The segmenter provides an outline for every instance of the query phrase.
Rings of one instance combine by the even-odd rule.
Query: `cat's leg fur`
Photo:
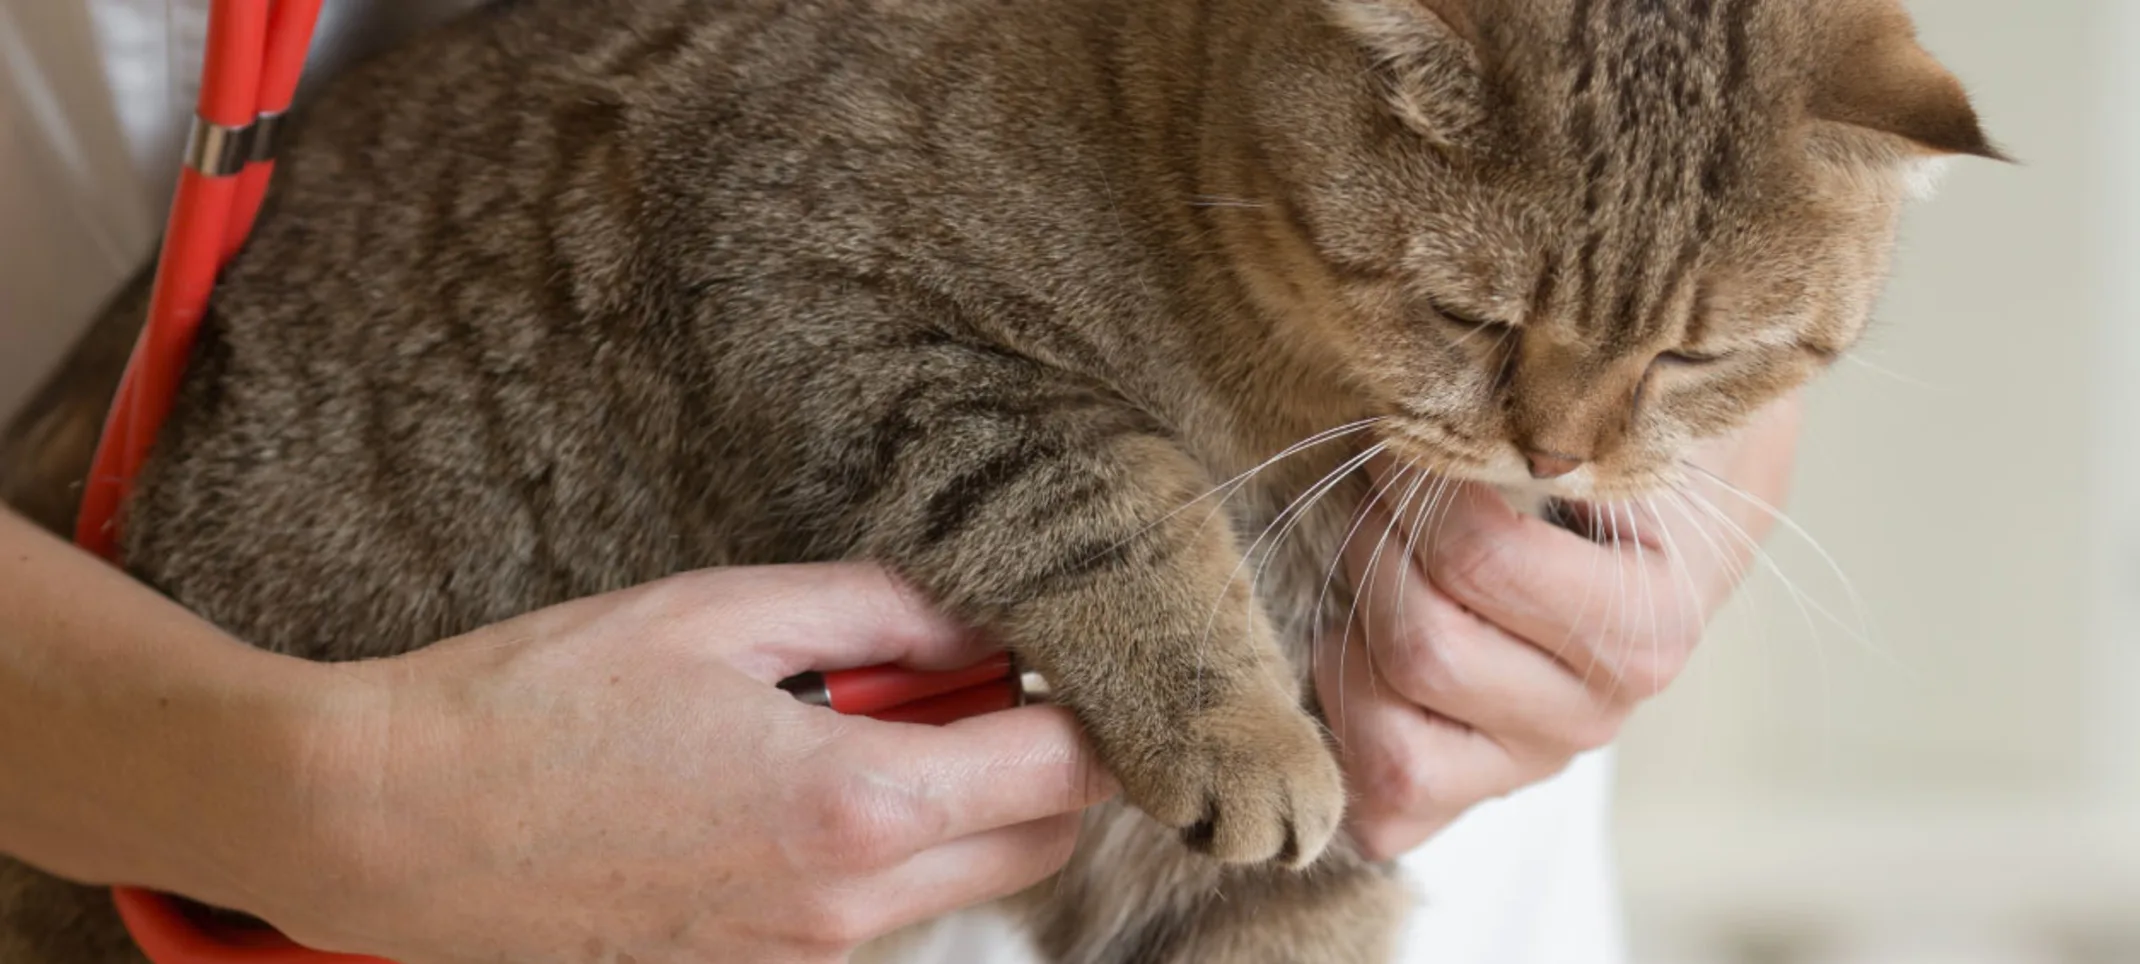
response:
[[[1313,867],[1298,872],[1277,868],[1231,868],[1183,852],[1173,835],[1143,816],[1115,804],[1090,811],[1077,853],[1062,873],[1020,898],[1038,944],[1050,959],[1063,964],[1384,964],[1394,958],[1399,930],[1415,900],[1390,866],[1366,863],[1341,838]]]
[[[1063,964],[1210,962],[1217,964],[1367,964],[1387,960],[1405,900],[1388,872],[1337,852],[1318,863],[1335,836],[1345,798],[1322,728],[1303,708],[1302,685],[1250,590],[1231,528],[1200,499],[1213,481],[1153,420],[1093,385],[996,352],[936,345],[904,365],[904,385],[886,387],[877,436],[866,446],[893,464],[870,509],[860,554],[889,561],[957,613],[996,633],[1020,658],[1049,677],[1058,701],[1072,709],[1141,814],[1110,808],[1061,880],[1038,891],[1044,945]]]
[[[1229,526],[1213,523],[1209,512],[1179,511],[1212,488],[1210,479],[1149,418],[1102,393],[1018,360],[952,348],[910,370],[882,444],[894,447],[892,476],[868,518],[859,554],[887,561],[955,612],[999,635],[1013,652],[1048,677],[1059,700],[1076,714],[1133,803],[1196,847],[1226,862],[1304,864],[1319,855],[1336,831],[1345,796],[1320,726],[1303,710],[1299,685],[1266,620],[1250,598]]]

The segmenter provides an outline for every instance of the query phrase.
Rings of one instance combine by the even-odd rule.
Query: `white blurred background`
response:
[[[1713,632],[1688,677],[1638,720],[1624,744],[1618,819],[1620,856],[1640,964],[2098,964],[2140,962],[2140,328],[2140,3],[2135,0],[1915,0],[1925,43],[1971,86],[1989,128],[2023,165],[1958,164],[1937,199],[1912,216],[1878,328],[1863,354],[1815,391],[1791,514],[1826,550],[1861,600],[1806,541],[1781,528],[1769,544],[1777,567],[1810,599],[1808,615],[1771,571]]]

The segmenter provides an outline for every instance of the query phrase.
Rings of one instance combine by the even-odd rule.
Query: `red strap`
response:
[[[265,57],[259,84],[255,122],[273,129],[294,100],[323,0],[274,0],[267,29]],[[275,166],[271,157],[251,160],[240,176],[222,255],[223,264],[235,256],[252,232]]]
[[[250,160],[240,176],[212,176],[190,165],[181,172],[168,221],[146,321],[116,395],[88,477],[75,535],[79,545],[109,560],[117,561],[120,509],[169,411],[218,273],[249,235],[273,168],[270,162]],[[292,102],[322,0],[214,0],[196,124],[216,125],[226,133],[251,127],[262,114],[281,114]],[[274,931],[211,929],[183,913],[171,899],[144,889],[114,888],[114,901],[134,941],[154,964],[391,964],[375,958],[333,954],[303,948]]]
[[[93,461],[77,523],[77,543],[107,559],[117,560],[119,512],[169,410],[202,315],[223,261],[237,183],[229,178],[211,178],[188,166],[181,174],[168,220],[146,323],[132,355]],[[271,7],[269,0],[214,0],[196,122],[235,130],[251,125],[258,113]]]
[[[272,930],[208,927],[187,914],[169,897],[143,890],[119,887],[114,894],[119,911],[134,940],[152,964],[392,964],[377,958],[329,953],[303,947]]]

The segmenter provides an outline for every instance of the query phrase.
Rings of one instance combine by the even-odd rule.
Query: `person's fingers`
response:
[[[1742,579],[1754,553],[1753,537],[1747,534],[1741,515],[1718,509],[1715,496],[1725,490],[1705,478],[1696,478],[1667,494],[1632,505],[1625,503],[1570,503],[1562,505],[1563,525],[1597,545],[1650,562],[1652,570],[1666,569],[1690,595],[1712,609],[1721,605]]]
[[[1647,526],[1624,506],[1608,510],[1623,537],[1618,545],[1599,545],[1545,521],[1518,513],[1489,488],[1469,484],[1456,487],[1416,543],[1429,581],[1455,602],[1573,667],[1589,683],[1608,687],[1622,698],[1647,698],[1673,680],[1705,624],[1709,603],[1703,574],[1663,549],[1664,532],[1650,515]]]
[[[982,635],[963,626],[929,604],[920,594],[879,566],[855,563],[736,568],[687,574],[665,584],[662,605],[711,642],[718,640],[737,669],[769,683],[809,670],[834,670],[893,663],[921,670],[952,670],[978,663],[992,648]]]
[[[1346,819],[1351,836],[1370,859],[1391,859],[1414,848],[1476,804],[1511,791],[1531,781],[1536,764],[1517,759],[1487,735],[1409,703],[1378,679],[1358,633],[1347,644],[1322,654],[1315,665],[1318,695],[1338,739],[1340,758],[1354,796]]]
[[[906,789],[921,847],[1087,808],[1118,792],[1115,782],[1088,747],[1073,715],[1060,707],[1029,707],[979,716],[941,727],[858,721],[850,745],[859,759],[876,760],[880,775]]]
[[[866,922],[869,933],[880,934],[1015,893],[1046,880],[1069,860],[1077,842],[1081,816],[1070,812],[963,837],[923,851],[894,868],[859,884],[867,892],[885,895],[890,899],[879,904],[887,914],[883,920]]]
[[[1460,606],[1429,583],[1402,549],[1403,536],[1392,533],[1377,560],[1372,544],[1347,546],[1348,562],[1361,588],[1357,634],[1380,683],[1405,700],[1484,733],[1505,744],[1520,744],[1538,755],[1574,754],[1608,742],[1618,730],[1619,708],[1586,685],[1570,667]],[[1379,526],[1380,507],[1371,507],[1369,520]]]

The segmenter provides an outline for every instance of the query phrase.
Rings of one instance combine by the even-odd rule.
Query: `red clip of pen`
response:
[[[939,725],[1049,699],[1047,684],[1038,674],[1022,670],[1009,655],[1000,654],[974,666],[950,672],[921,672],[888,665],[822,673],[805,673],[781,682],[781,687],[806,703],[829,708],[847,715],[867,716],[882,721]]]

